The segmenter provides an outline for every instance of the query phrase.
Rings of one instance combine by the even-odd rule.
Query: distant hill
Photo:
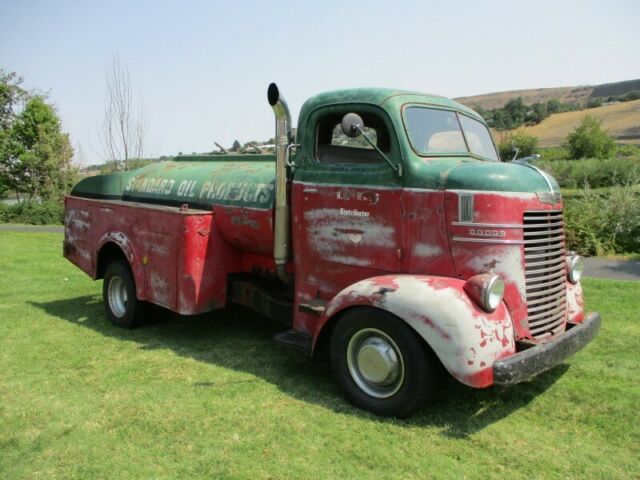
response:
[[[561,145],[565,141],[566,137],[580,122],[584,116],[588,114],[601,121],[604,128],[619,142],[640,143],[640,100],[631,101],[611,104],[589,109],[554,114],[537,125],[524,127],[525,132],[538,138],[540,147]],[[496,141],[509,132],[494,132],[494,137]]]
[[[487,94],[456,98],[455,100],[472,108],[479,107],[486,109],[500,108],[513,99],[521,97],[524,103],[528,105],[538,102],[542,103],[554,99],[558,100],[564,103],[576,103],[584,105],[592,98],[601,98],[605,99],[610,96],[623,95],[633,90],[640,90],[640,79],[598,85],[532,89],[490,93]]]

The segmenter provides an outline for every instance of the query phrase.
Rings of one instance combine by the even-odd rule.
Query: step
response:
[[[327,302],[320,299],[315,299],[305,304],[301,303],[298,305],[298,309],[300,312],[310,314],[319,317],[323,315]]]
[[[276,342],[282,345],[299,351],[308,356],[311,356],[312,350],[312,336],[291,329],[275,334],[273,338]]]

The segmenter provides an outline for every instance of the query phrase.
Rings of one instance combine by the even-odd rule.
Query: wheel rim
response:
[[[367,328],[358,331],[351,338],[347,347],[347,360],[348,368],[352,378],[359,388],[369,395],[376,398],[388,398],[395,394],[400,388],[404,380],[405,372],[403,358],[400,350],[392,338],[380,329]]]
[[[126,287],[124,281],[119,276],[113,276],[110,280],[108,287],[108,295],[109,307],[114,315],[119,318],[123,317],[126,311],[127,301],[127,296],[128,298]]]

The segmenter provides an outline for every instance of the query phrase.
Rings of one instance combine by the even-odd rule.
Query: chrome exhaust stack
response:
[[[274,233],[274,258],[278,277],[284,284],[292,285],[292,278],[285,268],[289,257],[290,243],[290,209],[287,199],[287,167],[289,163],[289,146],[292,142],[291,133],[291,116],[286,102],[281,96],[276,83],[271,83],[268,88],[268,101],[274,111],[276,122],[275,144],[276,160],[275,218]]]

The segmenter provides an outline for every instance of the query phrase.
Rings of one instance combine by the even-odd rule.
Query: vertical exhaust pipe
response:
[[[287,166],[289,162],[289,145],[291,141],[291,116],[286,102],[281,96],[276,83],[271,83],[268,88],[268,101],[274,111],[276,123],[275,143],[276,159],[275,219],[274,234],[274,258],[278,277],[284,284],[292,285],[292,278],[285,268],[289,257],[290,243],[290,210],[287,199]]]

